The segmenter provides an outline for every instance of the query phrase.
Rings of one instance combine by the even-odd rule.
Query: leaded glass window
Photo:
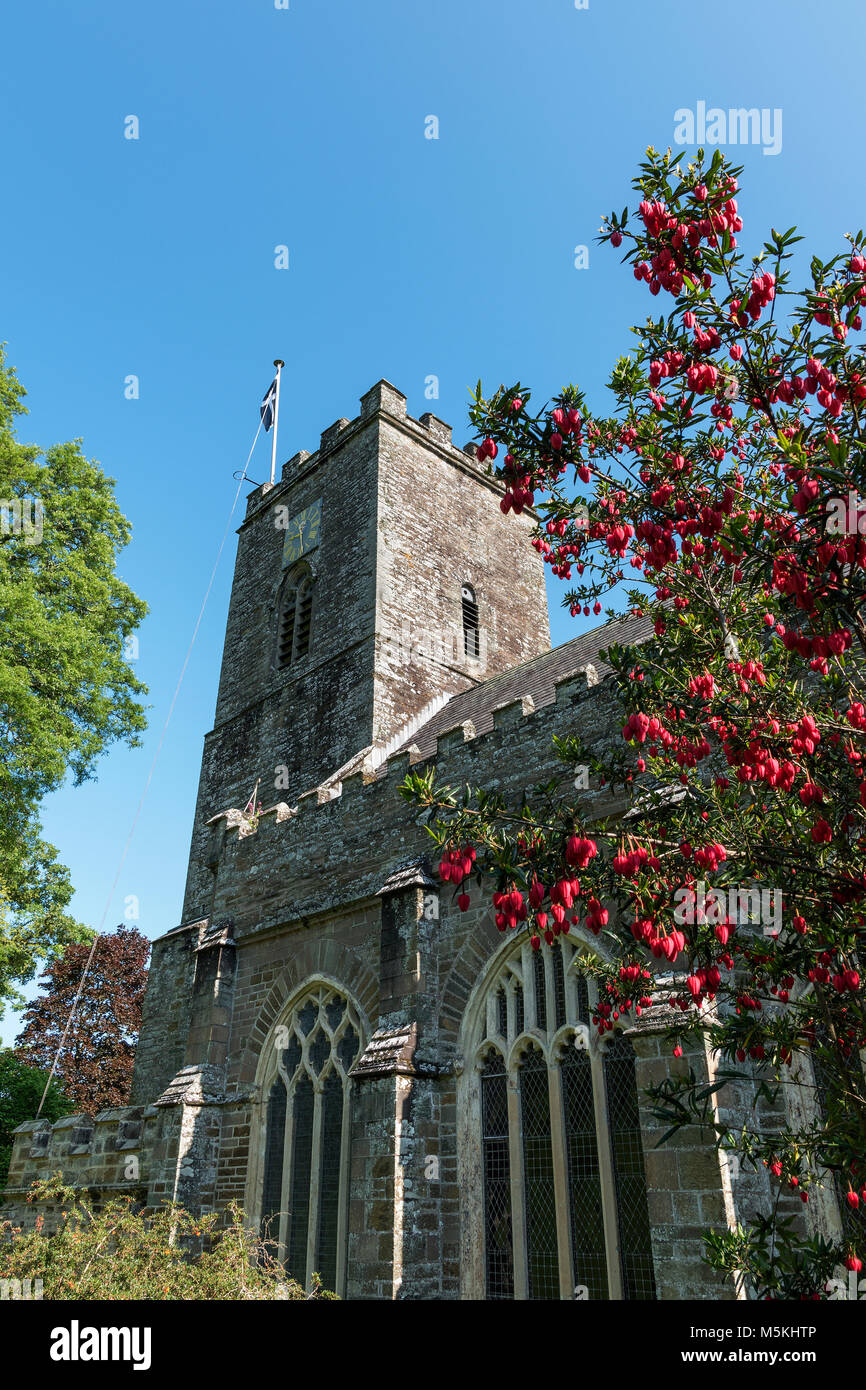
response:
[[[507,997],[504,987],[500,987],[496,994],[497,1012],[497,1024],[500,1037],[505,1038],[508,1032],[507,1019]]]
[[[645,1172],[634,1071],[635,1062],[632,1044],[622,1033],[614,1035],[604,1057],[605,1086],[616,1192],[624,1298],[650,1300],[655,1298],[655,1290],[646,1191]]]
[[[514,1297],[513,1250],[506,1072],[503,1060],[497,1052],[491,1052],[486,1059],[481,1079],[483,1192],[486,1241],[485,1255],[487,1296],[492,1299],[510,1299]]]
[[[519,1066],[525,1214],[529,1285],[528,1296],[532,1299],[558,1298],[559,1290],[554,1175],[547,1065],[539,1048],[530,1047],[521,1059]]]
[[[513,992],[515,1008],[515,1031],[518,1035],[523,1032],[525,1021],[523,988],[521,983],[518,981],[513,984]]]
[[[279,1240],[279,1219],[282,1191],[282,1172],[283,1138],[285,1127],[287,1093],[283,1078],[278,1075],[270,1089],[267,1112],[265,1170],[262,1201],[261,1226],[262,1236],[272,1253],[276,1254]]]
[[[327,1288],[341,1293],[344,1287],[347,1228],[350,1069],[361,1051],[361,1024],[356,1010],[342,994],[324,983],[309,990],[271,1035],[273,1079],[267,1089],[260,1209],[262,1235],[293,1277],[308,1287],[316,1271]]]
[[[600,1170],[593,1100],[592,1068],[587,1052],[568,1049],[562,1057],[561,1070],[564,1116],[564,1133],[568,1163],[569,1217],[576,1286],[586,1287],[590,1300],[608,1299],[608,1287]]]
[[[554,984],[555,1023],[557,1029],[565,1025],[566,1019],[566,1003],[564,969],[562,950],[556,950],[551,952],[553,962]]]
[[[306,1274],[311,1179],[314,1099],[313,1086],[308,1076],[301,1074],[294,1087],[292,1162],[292,1173],[290,1193],[290,1237],[287,1262],[287,1271],[303,1282]]]
[[[590,1019],[596,997],[594,981],[583,970],[584,959],[572,938],[563,937],[533,953],[527,940],[509,954],[492,975],[472,1015],[481,1021],[474,1037],[476,1102],[474,1143],[480,1142],[484,1254],[476,1273],[487,1299],[654,1299],[655,1289],[633,1048],[621,1032],[599,1041]]]
[[[546,992],[545,983],[545,958],[540,950],[533,954],[534,980],[534,988],[536,1008],[536,1021],[540,1029],[546,1030],[547,1026]]]

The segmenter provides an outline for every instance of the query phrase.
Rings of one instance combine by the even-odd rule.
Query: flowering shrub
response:
[[[766,1165],[773,1183],[806,1202],[815,1182],[837,1183],[846,1219],[842,1240],[808,1240],[776,1203],[748,1227],[707,1237],[708,1258],[719,1270],[745,1278],[760,1297],[824,1297],[834,1267],[859,1271],[857,1210],[866,1206],[866,1084],[860,1056],[866,1037],[861,967],[866,889],[865,686],[866,513],[860,518],[866,371],[860,337],[866,289],[866,239],[861,231],[830,261],[811,260],[811,285],[796,294],[789,285],[794,229],[772,234],[750,262],[740,248],[739,175],[719,153],[693,161],[649,151],[634,185],[640,206],[605,220],[601,239],[617,248],[663,312],[639,329],[640,346],[611,373],[612,415],[596,416],[573,384],[536,415],[521,383],[485,399],[479,385],[470,413],[481,440],[478,455],[505,485],[502,512],[538,509],[532,544],[569,588],[563,601],[573,615],[623,612],[651,620],[650,638],[629,650],[611,642],[605,654],[623,707],[621,745],[602,757],[571,736],[556,745],[565,765],[590,767],[597,785],[632,790],[635,809],[627,819],[589,820],[590,802],[561,794],[564,781],[528,792],[520,807],[480,788],[460,793],[438,783],[434,771],[409,774],[404,795],[424,808],[442,855],[440,874],[470,907],[472,881],[491,897],[499,930],[527,930],[535,947],[580,924],[611,947],[614,962],[592,964],[600,995],[594,1023],[602,1033],[642,1013],[661,971],[668,972],[678,1017],[669,1039],[673,1055],[705,1037],[721,1066],[715,1086],[681,1074],[650,1090],[655,1113],[671,1124],[705,1123],[744,1166]],[[808,1057],[820,1082],[802,1121],[768,1133],[754,1123],[735,1135],[714,1117],[713,1091],[732,1078],[754,1075],[770,1100]],[[731,904],[761,904],[770,889],[781,918],[757,923]]]
[[[219,1216],[215,1213],[196,1218],[180,1206],[168,1204],[154,1212],[142,1212],[130,1196],[113,1197],[97,1212],[86,1194],[64,1185],[59,1174],[52,1180],[34,1183],[27,1201],[46,1201],[61,1209],[56,1234],[42,1234],[44,1218],[38,1215],[35,1229],[27,1232],[0,1221],[0,1279],[41,1280],[44,1300],[276,1300],[336,1297],[323,1291],[317,1279],[309,1295],[268,1253],[266,1247],[245,1229],[242,1212],[234,1205],[228,1210],[228,1222],[218,1229]]]

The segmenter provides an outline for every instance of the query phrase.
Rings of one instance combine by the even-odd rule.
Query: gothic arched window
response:
[[[260,1210],[261,1236],[291,1275],[308,1288],[314,1271],[319,1273],[326,1289],[342,1292],[345,1284],[350,1117],[350,1068],[361,1050],[362,1032],[357,1012],[344,996],[325,982],[308,991],[271,1035],[275,1061],[264,1089],[267,1097]]]
[[[284,589],[280,613],[277,652],[277,663],[279,667],[288,667],[308,654],[310,643],[313,591],[313,576],[308,564],[299,565],[288,577]]]
[[[463,584],[461,592],[464,647],[464,655],[475,658],[480,656],[479,625],[479,612],[474,589],[468,584]]]
[[[476,1065],[467,1074],[467,1119],[472,1128],[466,1155],[479,1154],[478,1170],[467,1156],[467,1172],[481,1172],[475,1199],[482,1210],[483,1257],[476,1260],[477,1295],[493,1299],[655,1299],[655,1288],[633,1047],[621,1031],[599,1042],[590,1017],[596,986],[580,971],[581,957],[566,936],[534,953],[527,941],[496,969],[473,1010],[474,1036],[468,1041]]]

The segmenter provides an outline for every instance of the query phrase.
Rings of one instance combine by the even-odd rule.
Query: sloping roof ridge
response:
[[[469,688],[474,691],[486,690],[499,681],[511,680],[524,671],[539,664],[549,658],[601,633],[607,628],[616,628],[641,621],[630,615],[619,615],[585,631],[534,656],[514,665],[510,666]],[[467,693],[466,690],[449,695],[447,703]]]
[[[478,684],[474,689],[485,689],[493,685],[498,681],[511,679],[518,675],[524,670],[534,666],[557,653],[561,652],[602,630],[606,626],[613,626],[620,620],[616,619],[591,629],[570,639],[566,642],[553,646],[518,664],[508,667]]]
[[[585,669],[597,678],[601,673],[595,670],[608,631],[613,640],[631,631],[640,641],[651,632],[651,624],[645,616],[639,618],[630,614],[619,615],[519,664],[510,667],[466,690],[453,694],[437,713],[424,723],[418,725],[411,738],[423,749],[445,732],[463,722],[476,722],[479,715],[485,724],[501,704],[511,704],[528,695],[537,701],[539,694],[552,697],[558,685]],[[398,751],[405,749],[410,741],[407,737]],[[505,699],[496,701],[501,691]]]
[[[370,765],[374,769],[378,768],[394,751],[403,746],[408,739],[450,702],[456,692],[441,692],[435,696],[420,710],[407,721],[381,745],[373,745],[369,752]]]

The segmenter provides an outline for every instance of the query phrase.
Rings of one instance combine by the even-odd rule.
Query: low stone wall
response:
[[[73,1114],[53,1123],[38,1120],[25,1122],[16,1129],[8,1180],[0,1210],[0,1219],[28,1229],[34,1226],[37,1215],[43,1216],[47,1234],[56,1226],[57,1210],[53,1203],[27,1201],[32,1183],[61,1173],[65,1184],[89,1191],[95,1200],[119,1193],[129,1194],[145,1203],[154,1176],[156,1144],[163,1118],[157,1106],[108,1109],[93,1117],[83,1114]]]

